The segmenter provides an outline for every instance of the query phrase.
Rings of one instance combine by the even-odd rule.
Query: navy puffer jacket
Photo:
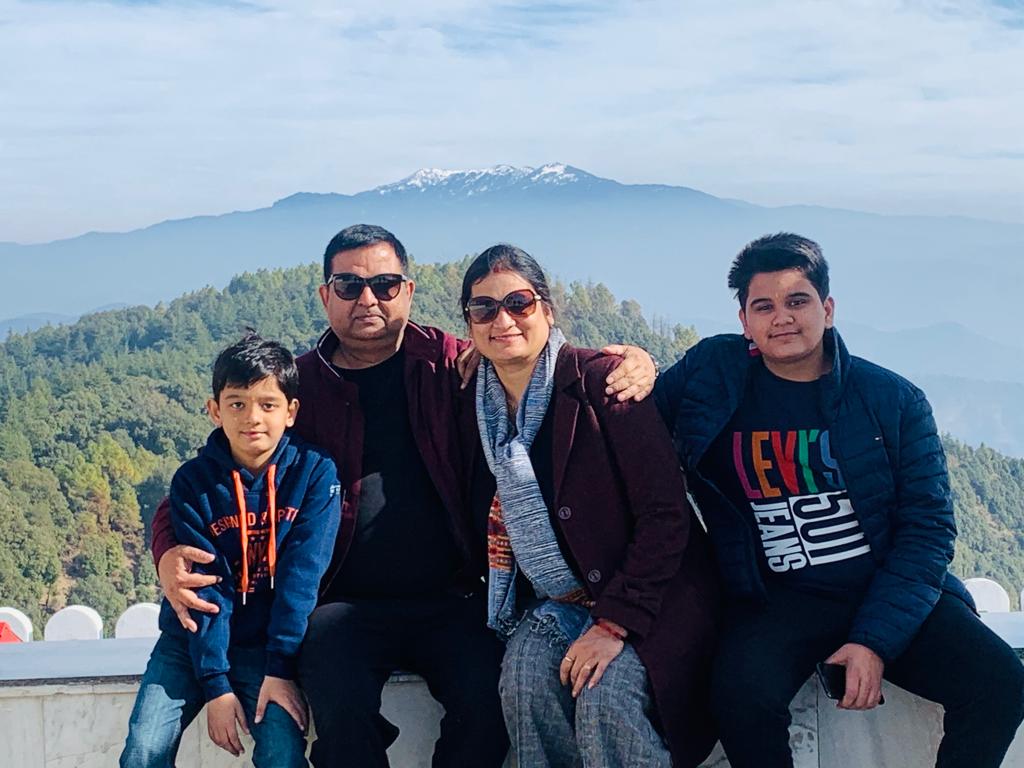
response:
[[[911,641],[945,589],[974,605],[964,585],[947,570],[952,557],[956,530],[943,451],[928,402],[920,389],[887,369],[850,355],[837,332],[828,330],[824,341],[833,361],[832,371],[822,379],[822,408],[853,507],[878,566],[854,621],[847,641],[871,647],[886,663],[899,656]],[[712,537],[723,579],[732,596],[763,601],[766,591],[758,566],[754,536],[748,519],[696,470],[702,457],[738,409],[754,359],[748,341],[742,335],[726,334],[702,340],[656,381],[655,398],[689,478],[689,485]]]

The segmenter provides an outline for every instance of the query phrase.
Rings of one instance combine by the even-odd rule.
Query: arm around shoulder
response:
[[[614,465],[611,469],[620,476],[633,522],[633,534],[620,567],[607,584],[593,610],[594,615],[611,620],[640,636],[647,633],[660,607],[664,587],[678,572],[689,538],[690,512],[686,498],[683,476],[666,428],[653,401],[621,402],[604,394],[605,365],[588,364],[584,376],[584,384]]]

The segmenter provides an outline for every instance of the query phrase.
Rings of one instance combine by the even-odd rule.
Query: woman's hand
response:
[[[597,685],[611,661],[621,652],[624,646],[624,641],[617,638],[606,630],[594,625],[569,647],[559,669],[560,680],[563,685],[572,684],[572,694],[575,699],[583,689],[585,684],[590,690]]]

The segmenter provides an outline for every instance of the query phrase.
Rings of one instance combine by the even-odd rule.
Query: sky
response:
[[[126,231],[170,218],[260,208],[297,191],[354,193],[400,179],[423,167],[462,168],[564,162],[625,183],[670,183],[764,205],[811,204],[897,214],[960,215],[1024,222],[1024,0],[735,0],[587,0],[583,2],[367,0],[0,0],[0,241],[43,242],[91,231]]]

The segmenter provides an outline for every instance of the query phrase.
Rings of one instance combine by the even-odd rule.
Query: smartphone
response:
[[[826,696],[831,699],[836,700],[841,700],[845,694],[846,669],[843,665],[819,662],[816,667],[817,674],[819,681]]]
[[[817,675],[825,695],[831,699],[839,701],[844,697],[846,684],[846,669],[843,665],[819,662],[816,667]],[[885,703],[884,695],[879,700],[880,705]]]

